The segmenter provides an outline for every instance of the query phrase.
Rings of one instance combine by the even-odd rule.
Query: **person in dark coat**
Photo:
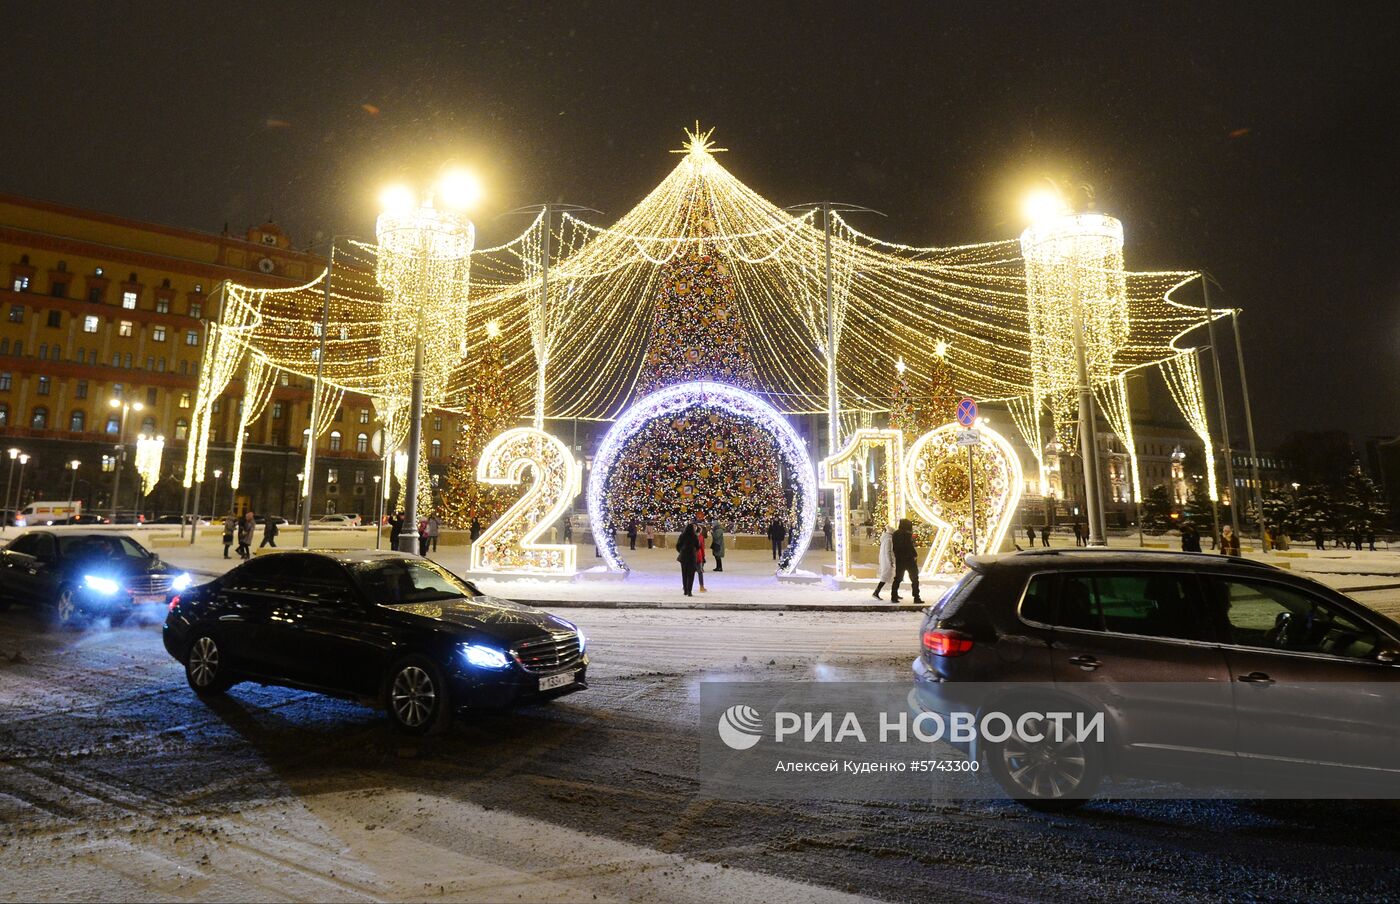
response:
[[[1184,522],[1181,527],[1181,548],[1183,552],[1194,552],[1198,553],[1202,551],[1201,546],[1199,533],[1194,525],[1190,522]]]
[[[390,522],[390,549],[397,551],[399,548],[399,542],[404,526],[404,515],[401,511],[395,513]]]
[[[725,553],[725,537],[722,525],[718,520],[712,523],[711,536],[711,550],[716,564],[714,570],[716,572],[723,572],[722,564]]]
[[[223,526],[223,557],[226,559],[230,558],[229,551],[234,542],[234,538],[236,527],[235,517],[231,514],[225,518]]]
[[[1221,539],[1219,545],[1219,552],[1223,555],[1230,555],[1239,556],[1241,553],[1239,540],[1230,525],[1225,525],[1221,530]]]
[[[1083,532],[1079,522],[1075,521],[1072,526],[1076,547],[1083,545]]]
[[[772,559],[777,560],[779,556],[783,542],[786,536],[786,528],[783,522],[780,518],[775,516],[768,528],[767,535],[770,541],[772,549]]]
[[[482,530],[480,521],[478,517],[472,517],[470,524],[470,541],[474,542],[480,537]]]
[[[696,574],[697,562],[697,553],[699,545],[694,524],[687,524],[676,541],[677,557],[681,567],[683,589],[684,595],[688,597],[693,596],[692,592]]]
[[[1314,531],[1313,536],[1316,550],[1325,550],[1325,541],[1324,532],[1319,528]]]
[[[1033,547],[1036,543],[1036,529],[1032,526],[1027,526],[1028,545]]]
[[[632,551],[636,549],[636,542],[638,535],[638,521],[634,518],[627,523],[627,528],[626,532],[629,540],[629,547]]]
[[[824,518],[823,531],[825,538],[826,550],[830,551],[834,550],[833,535],[833,526],[830,517]]]
[[[1049,539],[1050,531],[1048,526],[1046,526],[1041,528],[1040,535],[1042,547],[1048,548],[1050,546]]]
[[[899,523],[892,536],[892,547],[895,563],[894,577],[891,586],[891,603],[899,602],[898,592],[902,578],[907,574],[910,582],[914,603],[921,606],[921,601],[918,578],[917,552],[915,548],[912,530],[912,521],[905,517]]]
[[[238,543],[236,551],[241,558],[248,559],[251,555],[251,545],[255,524],[255,514],[249,509],[240,520],[238,528]]]
[[[270,546],[276,548],[275,539],[279,531],[275,517],[270,515],[266,517],[264,528],[264,535],[259,548]]]

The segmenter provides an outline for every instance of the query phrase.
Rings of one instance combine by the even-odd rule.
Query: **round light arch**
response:
[[[817,480],[806,446],[789,422],[775,409],[751,393],[723,383],[698,381],[673,385],[647,395],[625,411],[605,435],[594,458],[587,489],[587,501],[591,527],[595,542],[609,569],[615,571],[629,570],[615,547],[606,500],[606,489],[618,456],[629,439],[646,424],[656,419],[675,416],[688,409],[704,406],[718,408],[761,427],[770,436],[795,484],[796,520],[797,531],[790,538],[782,560],[781,573],[792,574],[808,548],[815,525],[817,501]]]

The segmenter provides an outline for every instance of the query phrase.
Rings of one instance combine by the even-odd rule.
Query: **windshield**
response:
[[[432,562],[406,559],[368,562],[357,565],[352,571],[358,583],[374,602],[388,605],[415,603],[459,597],[473,597],[477,595],[473,587]]]
[[[83,559],[131,560],[146,560],[151,555],[144,547],[127,537],[113,535],[109,536],[65,536],[59,538],[60,555],[64,558]]]

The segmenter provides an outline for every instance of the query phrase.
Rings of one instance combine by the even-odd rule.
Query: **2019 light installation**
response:
[[[550,544],[537,542],[541,535],[567,512],[570,501],[579,493],[581,472],[568,447],[554,436],[532,427],[522,427],[508,430],[491,440],[483,450],[476,476],[480,482],[504,486],[521,485],[526,467],[533,469],[536,478],[528,490],[471,545],[471,570],[499,572],[518,571],[570,574],[576,571],[576,547],[572,544]]]
[[[780,571],[791,575],[808,548],[815,523],[817,500],[817,481],[806,446],[788,421],[772,407],[752,394],[727,384],[710,382],[688,382],[665,387],[647,396],[623,413],[604,437],[595,456],[587,491],[589,515],[595,541],[609,569],[616,571],[628,570],[613,543],[612,515],[608,507],[606,493],[608,482],[627,439],[653,419],[678,416],[688,410],[703,406],[716,407],[760,426],[770,435],[788,473],[796,485],[794,489],[795,526],[781,559]]]

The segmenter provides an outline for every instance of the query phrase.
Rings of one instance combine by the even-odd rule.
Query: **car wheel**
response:
[[[425,657],[415,656],[400,661],[390,670],[386,690],[386,707],[391,719],[399,730],[408,734],[418,735],[444,732],[451,718],[451,707],[447,688],[440,669]]]
[[[1046,811],[1062,811],[1077,808],[1093,796],[1103,778],[1104,762],[1103,742],[1089,738],[1079,740],[1070,726],[1047,719],[1026,720],[1027,736],[1041,736],[1041,741],[1024,740],[1015,734],[1000,742],[988,742],[985,758],[988,768],[1001,786],[1010,796],[1029,808]]]
[[[53,622],[58,627],[71,629],[81,627],[85,620],[86,614],[82,608],[78,592],[74,587],[66,585],[60,588],[53,612]]]
[[[229,668],[225,651],[214,637],[208,634],[200,634],[195,637],[186,656],[186,674],[189,685],[199,696],[215,696],[223,693],[234,684],[235,680]]]

